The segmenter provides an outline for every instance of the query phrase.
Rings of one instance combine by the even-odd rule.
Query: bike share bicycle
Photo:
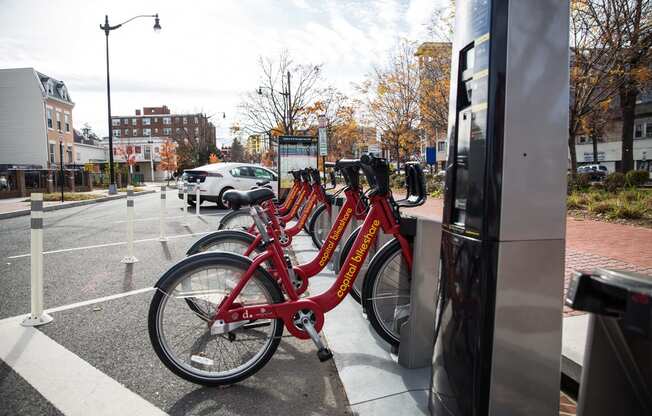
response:
[[[294,177],[293,185],[287,199],[278,209],[278,214],[282,216],[281,220],[285,222],[289,221],[297,215],[300,208],[308,201],[310,196],[313,192],[312,179],[309,169],[303,169],[301,170],[289,171]],[[225,215],[219,222],[218,230],[226,230],[231,229],[240,230],[244,230],[252,233],[255,232],[255,226],[248,209],[239,209],[239,207],[231,207],[233,210]],[[264,181],[257,184],[264,184]]]
[[[252,259],[237,254],[224,252],[207,252],[188,257],[169,269],[155,285],[157,289],[150,306],[148,323],[150,338],[155,351],[164,364],[177,375],[193,382],[208,385],[232,384],[250,376],[264,366],[274,353],[279,343],[284,327],[294,336],[300,339],[311,339],[317,347],[319,359],[323,361],[333,356],[324,346],[319,335],[324,323],[324,314],[338,305],[350,290],[368,253],[371,243],[381,230],[395,236],[410,267],[412,263],[412,255],[407,238],[401,237],[397,203],[393,201],[389,188],[388,165],[384,159],[365,156],[359,161],[338,161],[339,166],[361,167],[371,186],[369,196],[370,208],[360,231],[334,284],[325,292],[318,295],[300,298],[291,280],[292,265],[286,263],[282,245],[272,234],[274,230],[271,224],[263,224],[261,208],[257,204],[273,199],[273,192],[254,190],[249,194],[250,211],[265,244],[265,251]],[[261,264],[271,260],[277,273],[276,279]],[[191,299],[200,307],[199,311],[188,308],[187,299]],[[415,200],[424,199],[425,195],[415,195]]]

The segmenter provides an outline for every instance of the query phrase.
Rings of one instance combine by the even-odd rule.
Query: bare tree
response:
[[[633,157],[633,144],[635,112],[637,98],[643,88],[649,85],[652,74],[650,67],[652,56],[652,7],[649,0],[575,0],[583,7],[594,22],[599,22],[596,28],[604,45],[611,50],[616,53],[615,67],[612,72],[613,82],[617,85],[620,111],[622,120],[622,162],[621,171],[625,172],[634,168]]]
[[[401,161],[410,157],[416,149],[418,136],[416,130],[419,114],[419,76],[418,67],[415,55],[415,45],[407,40],[401,40],[391,54],[387,66],[376,66],[373,72],[358,89],[364,94],[364,100],[369,114],[377,127],[382,130],[383,147],[389,150],[399,167]]]
[[[256,133],[269,133],[271,137],[283,134],[292,134],[296,131],[306,128],[306,120],[300,117],[305,113],[307,107],[314,102],[318,94],[317,84],[320,78],[321,65],[295,64],[288,52],[284,50],[276,61],[269,58],[259,58],[260,75],[259,86],[255,91],[248,93],[240,107],[247,130]]]

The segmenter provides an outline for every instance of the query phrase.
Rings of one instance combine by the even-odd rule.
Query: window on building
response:
[[[113,132],[113,137],[121,137],[121,131],[118,129],[114,129]]]
[[[138,129],[133,129],[133,137],[137,137],[138,135]]]
[[[53,110],[49,109],[47,111],[47,124],[48,128],[52,129],[53,125],[52,115],[52,111]]]
[[[188,119],[187,117],[183,117],[183,123],[184,125],[188,123]]]
[[[155,134],[158,134],[159,131],[158,128],[155,128],[154,131]]]
[[[79,162],[81,161],[81,156],[80,152],[77,152],[76,155],[76,161]]]
[[[652,138],[652,122],[648,122],[647,124],[646,122],[646,137],[648,138]]]
[[[180,118],[179,117],[175,117],[175,122],[178,123],[180,122]]]
[[[124,131],[125,137],[129,137],[130,135],[130,131],[129,129],[125,129]]]
[[[151,136],[151,129],[149,128],[144,128],[143,131],[143,135],[148,137]]]
[[[62,131],[61,126],[61,114],[60,112],[56,112],[57,125],[57,129],[60,133]]]
[[[635,138],[641,138],[643,135],[643,124],[639,124],[641,123],[635,125],[634,139]]]
[[[199,133],[199,128],[197,127],[195,127],[194,130],[195,135],[198,135]]]
[[[586,136],[579,136],[578,138],[578,142],[579,144],[583,144],[588,142],[588,140]]]
[[[437,149],[439,152],[443,152],[446,151],[446,142],[442,141],[437,143]]]
[[[71,132],[70,131],[69,114],[64,114],[65,131],[67,132]]]
[[[156,116],[153,120],[154,123],[158,123],[158,119]]]
[[[137,125],[137,120],[136,118],[132,118],[131,121],[132,121],[132,125],[135,126]]]
[[[172,134],[172,130],[173,129],[165,127],[167,128],[163,128],[163,134],[166,135],[170,135]]]
[[[172,121],[171,117],[163,117],[163,124],[170,125]]]
[[[151,119],[149,118],[143,118],[142,120],[142,124],[145,125],[150,125],[151,123]]]
[[[50,163],[55,163],[55,144],[51,142],[49,144],[49,159]]]
[[[120,119],[112,119],[112,126],[120,126]]]
[[[140,154],[141,152],[141,146],[136,145],[135,148],[135,152],[136,154]]]
[[[68,163],[72,164],[73,162],[73,154],[72,147],[70,146],[67,147],[67,152],[66,152]]]
[[[194,123],[197,124],[199,123],[199,119],[196,115],[194,118]]]
[[[158,146],[154,148],[154,152],[157,153],[159,153],[159,147]]]

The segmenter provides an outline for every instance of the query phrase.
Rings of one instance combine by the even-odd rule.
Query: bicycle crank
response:
[[[314,326],[315,317],[313,312],[309,310],[299,310],[294,318],[294,323],[296,327],[306,332],[317,348],[317,355],[320,361],[323,362],[332,358],[333,354],[328,348],[326,348]]]

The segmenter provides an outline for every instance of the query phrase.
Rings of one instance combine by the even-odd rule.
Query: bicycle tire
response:
[[[228,213],[221,218],[218,226],[218,230],[238,230],[245,231],[249,227],[244,225],[248,223],[249,226],[253,224],[254,222],[248,209],[241,208],[237,210],[233,210]],[[241,222],[245,217],[249,217],[250,221]],[[237,221],[241,221],[240,223],[235,222]]]
[[[325,235],[319,233],[319,230],[315,229],[320,220],[320,215],[326,214],[332,227],[332,211],[327,209],[330,207],[326,204],[321,204],[314,212],[310,219],[308,226],[308,232],[312,239],[314,245],[320,250],[323,244],[323,238],[327,237],[329,231],[326,231]]]
[[[171,294],[178,284],[192,271],[212,266],[220,265],[241,270],[243,274],[251,264],[251,260],[243,256],[231,253],[221,252],[208,252],[185,258],[168,270],[155,285],[157,289],[151,301],[148,316],[148,330],[151,343],[155,352],[161,361],[168,369],[181,378],[200,385],[215,386],[234,384],[247,378],[254,374],[264,366],[274,354],[280,342],[284,326],[282,320],[277,318],[270,320],[270,325],[274,325],[269,341],[251,363],[247,364],[245,368],[232,374],[218,377],[214,377],[191,371],[171,357],[165,337],[161,335],[161,307],[166,308],[168,299],[172,296],[166,296],[167,292]],[[271,303],[281,303],[284,299],[280,288],[268,272],[264,268],[259,267],[252,278],[263,291]]]
[[[373,258],[366,273],[363,284],[362,296],[364,309],[371,324],[377,334],[391,345],[396,346],[400,345],[400,334],[399,329],[394,330],[390,327],[398,328],[409,316],[409,292],[411,277],[404,259],[399,241],[395,237],[380,248]],[[394,280],[389,269],[389,265],[395,262],[400,255],[400,263],[398,271],[398,277]],[[384,289],[388,286],[396,286],[397,295],[388,297],[384,294],[383,290],[388,291],[392,288]],[[388,316],[395,320],[390,323],[386,321]],[[397,308],[402,308],[402,313],[396,314]],[[401,317],[397,323],[396,316]],[[407,287],[407,294],[403,293]],[[404,314],[407,309],[407,315]]]

